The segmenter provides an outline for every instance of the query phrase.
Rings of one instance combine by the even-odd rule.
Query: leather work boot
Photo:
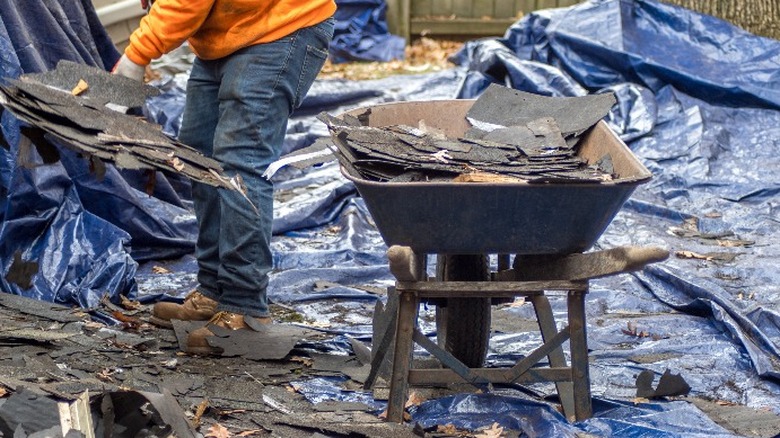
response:
[[[185,350],[188,353],[199,355],[220,355],[223,349],[209,345],[207,338],[215,336],[215,333],[209,328],[216,326],[229,330],[254,330],[250,324],[271,324],[271,318],[246,317],[241,314],[224,311],[220,311],[213,316],[206,325],[189,333]],[[248,324],[245,318],[254,320]]]
[[[153,324],[169,328],[173,327],[171,320],[174,319],[188,321],[203,321],[208,320],[216,314],[217,301],[207,297],[199,292],[198,290],[194,290],[187,296],[182,304],[167,302],[158,302],[153,306],[152,313],[150,320]]]

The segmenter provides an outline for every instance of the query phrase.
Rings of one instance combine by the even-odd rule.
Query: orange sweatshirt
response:
[[[260,43],[274,41],[290,34],[299,29],[320,23],[332,15],[336,9],[335,0],[156,0],[148,15],[142,18],[139,28],[133,32],[125,52],[129,59],[140,65],[148,65],[151,61],[176,48],[188,40],[194,53],[202,59],[217,59],[228,55],[241,48]]]

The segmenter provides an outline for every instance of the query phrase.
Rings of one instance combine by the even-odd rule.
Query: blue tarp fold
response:
[[[352,61],[389,61],[397,59],[404,59],[404,51],[406,42],[403,38],[389,33],[385,17],[388,6],[384,0],[336,0],[337,10],[334,16],[336,24],[330,50],[330,60],[335,63],[340,63]]]
[[[20,148],[19,123],[5,110],[2,117],[2,131],[11,149],[0,149],[0,263],[0,290],[49,301],[92,307],[105,295],[116,300],[120,294],[134,295],[136,289],[135,276],[137,261],[167,257],[178,257],[193,252],[196,227],[194,216],[180,197],[182,182],[174,177],[130,171],[118,171],[108,164],[104,178],[99,181],[85,160],[63,147],[60,162],[43,166],[33,150],[26,159],[37,164],[31,169],[16,164],[19,154],[29,154]],[[1,78],[17,78],[22,74],[53,70],[61,59],[104,68],[114,66],[119,54],[98,19],[91,0],[42,0],[19,2],[0,0],[0,46],[2,50]],[[26,261],[39,261],[39,269],[28,281],[12,282],[7,278],[16,252]],[[153,197],[144,193],[150,177],[155,180]]]

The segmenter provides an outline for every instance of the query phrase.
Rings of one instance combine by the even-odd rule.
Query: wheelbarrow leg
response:
[[[547,342],[555,336],[558,332],[549,300],[544,294],[531,296],[531,300],[534,307],[543,342]],[[572,382],[557,382],[556,386],[563,410],[564,414],[569,421],[573,420],[575,416],[575,402]],[[548,354],[548,359],[551,367],[562,368],[568,367],[566,361],[562,347],[559,346]]]
[[[590,388],[588,355],[585,319],[585,292],[579,291],[570,291],[567,298],[569,322],[571,332],[570,345],[572,368],[572,374],[574,394],[574,410],[577,421],[588,419],[592,414],[592,404]]]
[[[395,342],[394,359],[390,381],[390,392],[388,401],[387,420],[399,423],[403,423],[404,406],[406,402],[408,390],[408,376],[412,360],[413,346],[413,333],[417,322],[419,305],[419,299],[413,293],[401,293],[399,299],[398,315],[395,336]]]

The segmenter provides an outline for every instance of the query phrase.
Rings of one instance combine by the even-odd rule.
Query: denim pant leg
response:
[[[178,139],[183,143],[195,148],[208,157],[213,157],[213,140],[219,117],[218,106],[219,79],[216,74],[216,69],[213,63],[207,63],[196,58],[187,85],[187,95]],[[218,246],[220,222],[220,205],[217,189],[210,185],[193,181],[192,186],[193,201],[199,230],[195,253],[199,268],[197,278],[200,292],[213,299],[218,300],[220,294],[218,285],[219,255]]]
[[[329,43],[332,37],[333,21],[328,20],[321,24],[300,30],[287,37],[274,42],[247,47],[223,59],[205,64],[215,64],[219,78],[218,107],[219,117],[213,137],[213,157],[219,161],[228,176],[240,176],[246,187],[250,204],[239,192],[223,189],[216,190],[219,200],[217,207],[200,214],[218,216],[219,228],[218,309],[261,317],[269,315],[266,293],[268,275],[274,266],[270,246],[273,212],[273,185],[261,175],[270,163],[278,159],[286,131],[287,121],[294,109],[299,106],[325,61]],[[200,223],[209,224],[211,219],[205,219]],[[202,233],[210,233],[210,229],[203,229]],[[199,190],[193,197],[202,196]]]

